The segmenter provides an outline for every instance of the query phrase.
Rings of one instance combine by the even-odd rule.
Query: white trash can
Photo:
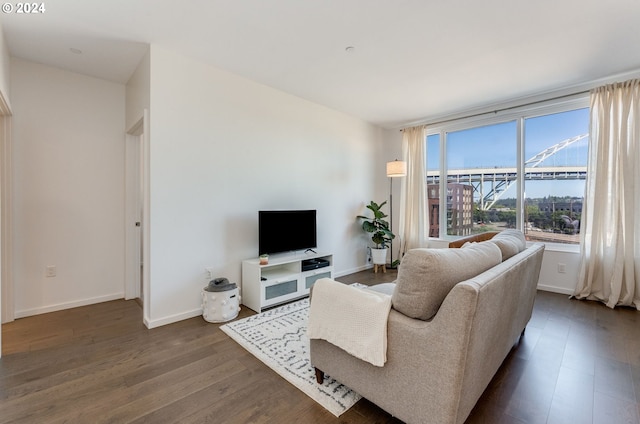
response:
[[[203,288],[202,293],[202,301],[203,317],[206,321],[214,323],[226,322],[237,317],[240,310],[240,301],[239,290],[235,283],[231,283],[225,278],[219,278],[211,281],[207,287]]]

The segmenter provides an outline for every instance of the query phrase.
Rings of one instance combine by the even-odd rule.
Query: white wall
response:
[[[125,128],[128,131],[142,119],[144,109],[149,109],[150,105],[150,54],[148,51],[134,72],[127,83],[126,88],[126,111]]]
[[[15,284],[15,308],[17,317],[123,297],[124,272],[124,127],[125,89],[123,85],[85,76],[14,58],[11,65],[13,111],[14,245],[13,260]],[[56,265],[57,277],[45,277],[46,265]]]
[[[240,282],[242,260],[257,256],[257,212],[261,209],[317,209],[319,249],[334,253],[336,272],[342,275],[365,267],[367,239],[355,220],[356,215],[364,212],[363,205],[372,199],[384,194],[385,172],[380,167],[381,129],[351,117],[151,45],[150,236],[150,327],[200,314],[200,291],[207,282],[205,267],[214,267],[216,276],[226,276],[233,282]]]
[[[577,284],[580,262],[580,254],[576,251],[571,251],[575,246],[571,248],[565,249],[548,246],[545,250],[537,289],[566,294],[573,294],[575,288]],[[565,273],[558,272],[558,264],[565,264]]]

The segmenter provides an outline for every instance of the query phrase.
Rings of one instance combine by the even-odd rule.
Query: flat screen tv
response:
[[[272,210],[268,211],[259,211],[259,254],[272,254],[313,248],[317,247],[316,218],[316,210]]]

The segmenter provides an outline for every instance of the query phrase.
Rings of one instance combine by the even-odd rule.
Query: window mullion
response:
[[[440,134],[440,170],[439,193],[439,237],[444,238],[447,234],[447,202],[446,198],[447,194],[447,164],[446,160],[447,156],[447,151],[446,147],[447,143],[447,131],[442,130]]]
[[[516,204],[516,227],[524,232],[525,232],[525,224],[524,217],[525,205],[524,207],[525,197],[524,192],[525,188],[524,145],[524,118],[520,116],[517,120],[517,172],[516,187],[517,191],[516,196],[517,199]]]

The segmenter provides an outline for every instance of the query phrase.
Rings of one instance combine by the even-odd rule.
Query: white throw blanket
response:
[[[388,317],[391,306],[391,296],[370,290],[352,287],[324,277],[315,282],[312,295],[307,335],[311,339],[323,339],[344,350],[354,356],[377,366],[383,366],[386,361],[387,341],[387,325]]]

